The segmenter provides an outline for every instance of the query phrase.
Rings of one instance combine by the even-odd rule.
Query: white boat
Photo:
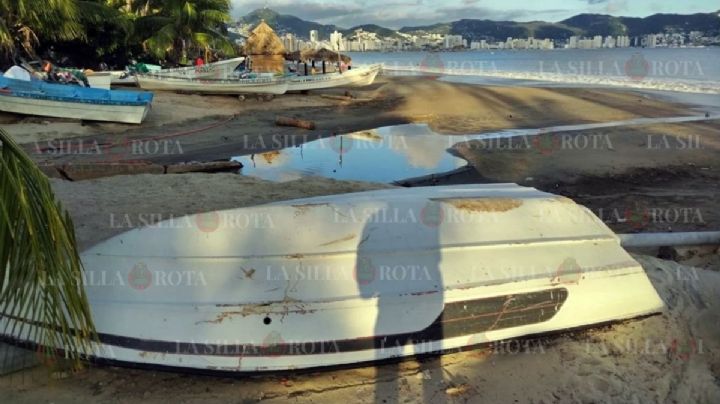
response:
[[[183,91],[196,93],[213,94],[247,94],[252,93],[281,95],[285,93],[288,88],[288,82],[285,78],[279,77],[260,77],[252,79],[193,79],[189,78],[173,77],[161,75],[137,74],[137,79],[139,86],[143,89],[156,91],[160,90],[171,91]]]
[[[101,89],[110,90],[113,77],[111,72],[94,72],[92,73],[86,74],[89,83],[91,88],[97,88]]]
[[[381,64],[364,67],[356,68],[343,72],[342,74],[338,72],[323,74],[303,76],[293,76],[290,78],[288,91],[304,91],[315,90],[339,87],[360,87],[372,85],[382,68]]]
[[[179,68],[164,69],[150,73],[157,75],[170,76],[174,77],[216,79],[224,79],[230,76],[237,66],[241,64],[245,59],[245,57],[240,57],[236,58],[210,63],[200,66],[191,66]]]
[[[117,85],[136,86],[137,82],[136,78],[134,74],[128,71],[112,71],[111,74],[112,78],[111,81],[111,85]]]
[[[26,81],[0,77],[0,111],[21,114],[98,121],[103,121],[140,124],[145,118],[150,110],[153,97],[152,93],[136,91],[109,90],[94,88],[88,88],[74,85],[49,83],[37,80]]]
[[[567,199],[513,184],[395,189],[283,202],[262,206],[209,213],[171,220],[120,235],[83,252],[87,293],[99,338],[91,357],[115,364],[193,371],[264,372],[355,364],[422,354],[452,351],[524,336],[551,333],[648,315],[663,310],[662,302],[640,265],[621,247],[618,237],[588,210]],[[26,341],[29,334],[8,336],[14,341]]]

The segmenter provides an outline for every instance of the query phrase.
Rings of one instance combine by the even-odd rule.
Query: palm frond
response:
[[[168,24],[159,29],[154,35],[149,38],[143,43],[149,53],[157,57],[162,58],[173,48],[177,34],[173,25]]]
[[[202,10],[200,13],[200,17],[203,24],[211,25],[218,25],[226,22],[230,20],[230,16],[226,12],[218,10]]]
[[[0,53],[7,53],[11,52],[14,48],[14,43],[13,36],[11,32],[4,19],[0,16]]]
[[[0,334],[37,343],[45,356],[55,356],[60,349],[65,353],[65,357],[77,360],[90,353],[93,341],[97,338],[82,280],[83,268],[78,254],[72,221],[55,198],[48,180],[32,161],[7,133],[0,129],[0,232]]]

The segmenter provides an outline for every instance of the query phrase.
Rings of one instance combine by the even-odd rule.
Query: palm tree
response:
[[[87,33],[89,28],[109,22],[119,27],[116,31],[122,34],[123,38],[110,38],[116,41],[129,38],[132,31],[132,25],[129,20],[123,19],[123,14],[111,7],[111,0],[0,0],[0,54],[10,55],[13,60],[20,50],[32,58],[36,57],[35,48],[41,41],[69,41],[78,39],[85,41],[89,39]]]
[[[66,357],[77,360],[88,354],[96,335],[88,302],[82,282],[82,267],[77,250],[72,221],[55,198],[48,180],[33,162],[9,136],[0,128],[0,236],[0,336],[8,336],[36,343],[47,358],[55,356],[58,348],[62,348]]]
[[[166,0],[156,13],[137,19],[138,31],[150,33],[143,42],[147,51],[158,58],[164,58],[168,56],[176,60],[185,61],[189,50],[207,51],[211,49],[216,49],[228,54],[234,54],[233,44],[218,30],[229,20],[230,0]]]
[[[84,36],[82,26],[79,22],[78,3],[74,0],[0,0],[0,52],[16,57],[18,46],[30,55],[34,55],[34,49],[41,37],[51,40],[69,40]]]

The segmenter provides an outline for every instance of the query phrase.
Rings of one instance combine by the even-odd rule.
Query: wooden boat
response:
[[[200,66],[191,66],[179,68],[164,69],[151,73],[157,75],[201,79],[224,79],[230,76],[237,66],[241,64],[245,59],[245,57],[239,57],[237,58],[229,59],[207,64]]]
[[[180,91],[209,94],[247,94],[252,93],[280,95],[285,93],[288,88],[288,82],[285,78],[279,77],[261,77],[250,79],[195,79],[160,75],[138,74],[137,78],[139,86],[143,89],[149,90]]]
[[[261,372],[355,364],[422,354],[452,351],[518,337],[556,332],[642,316],[662,311],[663,304],[640,265],[621,248],[618,237],[588,210],[567,199],[513,184],[395,189],[307,199],[185,217],[130,231],[100,244],[82,254],[88,295],[99,338],[92,355],[95,359],[117,364],[191,371]],[[24,335],[4,335],[17,343],[29,340],[30,325]]]
[[[0,77],[0,111],[22,114],[99,121],[104,121],[139,124],[143,121],[151,107],[153,93],[141,92],[97,89],[70,85],[54,84],[36,80],[30,81],[17,80]]]
[[[112,71],[111,74],[112,78],[111,79],[111,85],[133,86],[137,86],[137,81],[134,73],[127,71]]]
[[[339,87],[361,87],[371,85],[375,80],[383,66],[378,64],[349,70],[341,74],[336,72],[324,74],[303,76],[292,76],[289,81],[288,91],[304,91],[315,90]]]

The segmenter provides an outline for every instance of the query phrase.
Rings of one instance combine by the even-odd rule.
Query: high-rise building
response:
[[[602,36],[598,35],[594,37],[592,44],[592,48],[602,48],[603,40]]]
[[[644,41],[647,48],[653,48],[657,47],[657,37],[655,34],[651,34],[646,36]]]
[[[310,41],[311,43],[315,43],[319,42],[319,32],[316,30],[311,30],[310,33],[310,37],[309,35]]]
[[[343,34],[337,31],[334,31],[330,36],[330,42],[331,46],[334,51],[344,51],[346,50],[344,44],[343,38]]]
[[[300,50],[299,47],[299,42],[296,38],[294,34],[290,33],[288,33],[282,37],[282,41],[285,48],[287,52],[294,52]]]
[[[446,35],[444,39],[444,48],[447,49],[452,49],[458,47],[463,47],[465,43],[462,36],[458,35]]]
[[[616,39],[611,36],[607,36],[604,40],[603,44],[603,48],[615,48],[617,44]]]
[[[578,48],[578,44],[579,38],[576,36],[572,36],[569,38],[568,47],[568,48],[572,49],[576,49]]]

